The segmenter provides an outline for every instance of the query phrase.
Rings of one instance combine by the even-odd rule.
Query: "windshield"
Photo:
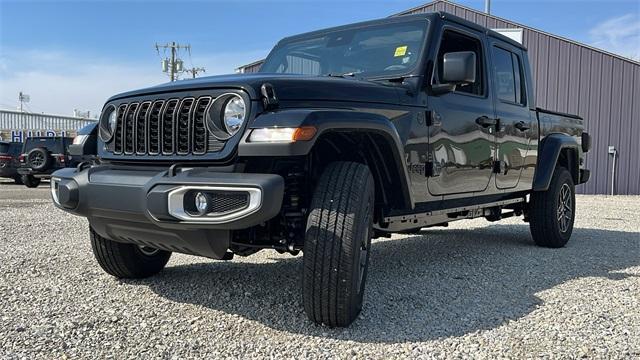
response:
[[[410,22],[383,24],[335,31],[323,34],[311,35],[307,38],[297,38],[279,44],[269,55],[262,66],[260,72],[291,74],[299,74],[320,76],[337,75],[356,75],[362,77],[391,76],[407,74],[415,67],[421,54],[427,27],[427,20],[417,20]]]

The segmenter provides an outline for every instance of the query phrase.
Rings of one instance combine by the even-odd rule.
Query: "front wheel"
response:
[[[571,236],[574,224],[575,216],[575,186],[571,175],[567,169],[563,167],[557,167],[554,172],[549,188],[545,191],[535,192],[531,195],[531,202],[529,212],[530,230],[535,243],[539,246],[554,248],[560,248],[565,246]]]
[[[120,278],[145,278],[159,273],[166,265],[171,255],[171,252],[137,245],[128,243],[122,243],[103,238],[92,229],[90,229],[91,244],[94,255],[99,264],[104,271],[113,276]]]
[[[304,247],[303,292],[303,299],[305,311],[310,320],[330,326],[348,326],[355,320],[361,311],[371,243],[374,202],[374,181],[367,166],[352,162],[336,162],[329,165],[322,174],[313,196],[307,223]]]
[[[40,178],[36,178],[32,175],[23,175],[21,178],[22,183],[27,187],[30,188],[35,188],[39,186],[40,185],[41,179]]]

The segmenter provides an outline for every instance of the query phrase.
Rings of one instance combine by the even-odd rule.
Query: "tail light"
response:
[[[22,162],[26,161],[25,160],[25,154],[21,154],[19,157],[19,161]]]
[[[59,162],[64,163],[65,161],[65,156],[63,155],[58,155],[57,157],[59,161]]]
[[[9,161],[13,159],[13,157],[12,156],[4,155],[0,155],[0,160],[9,160]]]

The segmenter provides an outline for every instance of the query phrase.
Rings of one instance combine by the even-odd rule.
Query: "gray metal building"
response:
[[[14,141],[23,142],[26,137],[31,136],[75,136],[78,129],[97,120],[92,119],[43,114],[39,114],[7,110],[0,110],[0,140],[7,141]]]
[[[538,106],[555,111],[577,114],[585,119],[587,131],[593,136],[593,147],[587,156],[587,166],[592,172],[591,180],[585,185],[578,187],[578,192],[590,194],[606,194],[611,192],[613,157],[608,151],[609,146],[614,146],[617,151],[614,190],[616,194],[640,194],[640,62],[629,59],[539,30],[447,1],[436,1],[399,13],[393,16],[435,11],[444,11],[492,29],[522,28],[522,41],[528,50],[534,78]],[[261,60],[238,68],[238,72],[254,72],[259,70]]]

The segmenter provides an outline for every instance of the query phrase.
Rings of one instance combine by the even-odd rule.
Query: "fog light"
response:
[[[198,192],[195,197],[195,207],[197,211],[197,214],[201,216],[206,214],[208,209],[209,209],[209,197],[205,194],[201,192]]]

